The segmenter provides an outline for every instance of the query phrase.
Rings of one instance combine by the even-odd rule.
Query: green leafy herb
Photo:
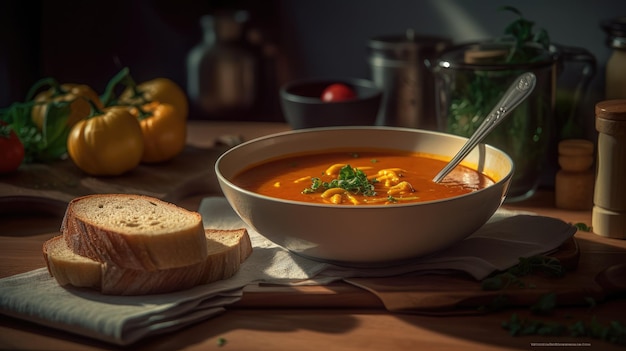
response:
[[[585,297],[585,301],[589,304],[589,309],[591,309],[595,308],[597,304],[596,300],[592,297]]]
[[[0,110],[0,119],[10,125],[17,134],[25,149],[25,162],[46,162],[58,159],[64,156],[67,151],[67,138],[70,132],[70,128],[67,123],[71,101],[49,102],[48,104],[47,113],[41,130],[40,131],[31,119],[31,112],[34,102],[28,102],[24,103],[16,102],[7,108]]]
[[[375,180],[369,180],[366,174],[361,170],[354,168],[349,165],[345,165],[340,170],[337,178],[332,180],[329,182],[323,182],[319,177],[313,177],[311,186],[303,190],[305,194],[317,192],[319,190],[325,190],[335,188],[340,188],[345,190],[354,194],[361,194],[367,196],[376,196],[374,185],[377,181]]]
[[[523,319],[516,314],[512,314],[509,320],[502,323],[503,328],[509,331],[510,335],[514,336],[531,335],[558,336],[563,335],[569,329],[566,325],[559,323],[539,321],[541,320]]]
[[[565,274],[565,270],[558,258],[542,255],[536,255],[527,258],[521,257],[518,264],[509,269],[510,272],[519,276],[528,275],[532,273],[538,273],[553,277],[560,277]]]
[[[510,6],[503,6],[502,10],[511,12],[517,15],[518,19],[509,24],[504,31],[505,36],[512,38],[514,43],[506,60],[507,63],[522,63],[533,62],[537,56],[535,52],[527,49],[527,44],[532,43],[537,44],[545,49],[549,48],[550,42],[549,34],[543,28],[535,32],[534,29],[534,22],[525,19],[519,10]]]
[[[519,278],[534,273],[538,273],[553,277],[560,277],[565,274],[565,270],[558,259],[553,257],[542,255],[536,255],[527,258],[521,257],[518,264],[503,272],[498,273],[490,277],[483,280],[481,285],[483,290],[502,290],[511,286],[526,287],[526,284]]]
[[[537,302],[530,307],[531,313],[539,315],[546,315],[551,313],[556,307],[556,294],[552,293],[548,293],[541,296]]]
[[[584,223],[578,222],[580,223],[575,223],[574,225],[579,231],[590,232],[591,232],[592,228],[586,224]]]
[[[217,339],[217,345],[218,347],[222,347],[226,345],[227,341],[225,338],[221,337]]]
[[[509,331],[510,335],[515,336],[531,335],[554,336],[588,337],[601,340],[620,345],[626,345],[626,326],[619,321],[612,321],[607,324],[600,323],[595,316],[588,324],[583,321],[577,321],[570,324],[555,322],[550,322],[526,318],[521,318],[516,314],[512,314],[508,321],[502,322],[502,327]]]
[[[479,312],[491,312],[500,311],[510,306],[510,302],[508,297],[502,294],[499,294],[487,304],[485,305],[480,306],[478,309]]]
[[[537,255],[526,258],[519,258],[519,263],[505,271],[497,273],[485,279],[481,283],[482,290],[491,291],[503,291],[512,287],[519,288],[536,288],[535,284],[527,284],[520,278],[532,274],[540,274],[552,277],[560,277],[565,274],[565,270],[558,259],[552,257],[541,255]],[[556,305],[556,297],[549,294],[541,297],[537,303],[531,308],[534,313],[541,314],[549,313]],[[484,312],[498,311],[508,306],[508,299],[502,294],[495,297],[491,303],[479,307],[478,310]]]

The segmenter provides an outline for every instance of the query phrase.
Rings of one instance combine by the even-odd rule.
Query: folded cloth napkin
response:
[[[293,284],[321,284],[352,277],[379,277],[410,273],[443,273],[451,271],[463,271],[480,280],[495,271],[506,269],[517,263],[518,258],[548,252],[555,249],[575,233],[575,227],[556,219],[509,211],[499,210],[488,223],[468,238],[444,251],[393,267],[369,268],[342,267],[301,257],[283,249],[249,228],[254,253],[242,264],[238,273],[229,279],[179,292],[146,296],[106,296],[90,290],[60,287],[44,268],[5,278],[0,280],[0,313],[119,345],[128,345],[148,336],[175,330],[217,315],[224,311],[224,307],[239,300],[244,286],[253,282]],[[203,198],[199,211],[203,217],[205,227],[228,229],[245,227],[223,197]]]

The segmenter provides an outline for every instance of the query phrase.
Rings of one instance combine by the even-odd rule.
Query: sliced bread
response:
[[[123,268],[151,271],[182,267],[202,262],[207,258],[207,251],[205,235],[200,214],[152,197],[133,194],[95,194],[76,198],[68,204],[61,226],[61,231],[67,244],[73,253],[93,259],[101,263],[110,263]]]
[[[246,229],[226,230],[204,229],[205,241],[204,245],[208,253],[203,262],[175,268],[151,271],[139,270],[120,267],[111,262],[101,263],[73,252],[61,235],[44,242],[43,253],[49,272],[61,286],[70,285],[76,287],[92,288],[100,291],[104,294],[117,295],[139,295],[164,293],[186,289],[199,285],[213,282],[231,277],[238,271],[241,265],[252,252],[252,246]]]

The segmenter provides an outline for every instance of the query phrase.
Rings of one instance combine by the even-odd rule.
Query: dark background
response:
[[[515,17],[499,9],[505,5],[515,6],[538,27],[545,28],[555,43],[586,48],[597,57],[599,70],[592,84],[583,118],[593,119],[593,104],[603,98],[604,66],[611,52],[605,43],[606,36],[599,25],[601,20],[626,15],[626,0],[571,1],[567,0],[545,0],[511,1],[487,0],[468,1],[462,0],[334,0],[192,1],[139,0],[85,1],[45,1],[11,0],[0,2],[0,108],[23,99],[29,87],[40,78],[53,77],[62,82],[88,84],[101,94],[109,79],[123,67],[129,67],[136,81],[141,82],[157,77],[168,77],[186,88],[186,56],[191,49],[201,41],[200,16],[224,9],[247,9],[251,15],[247,30],[261,35],[261,43],[255,46],[260,52],[272,53],[264,56],[266,73],[258,95],[265,101],[251,113],[234,117],[238,119],[281,121],[277,90],[280,84],[292,79],[320,76],[340,76],[369,77],[369,72],[366,59],[368,38],[385,34],[400,34],[410,27],[420,34],[445,36],[458,43],[498,36]],[[218,119],[222,118],[194,112],[190,117],[196,119]]]

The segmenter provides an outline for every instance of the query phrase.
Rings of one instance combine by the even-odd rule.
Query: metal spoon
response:
[[[444,178],[498,125],[513,110],[524,100],[528,97],[533,90],[536,84],[536,78],[533,73],[527,72],[518,77],[512,84],[497,104],[470,138],[454,157],[432,180],[438,183]]]

